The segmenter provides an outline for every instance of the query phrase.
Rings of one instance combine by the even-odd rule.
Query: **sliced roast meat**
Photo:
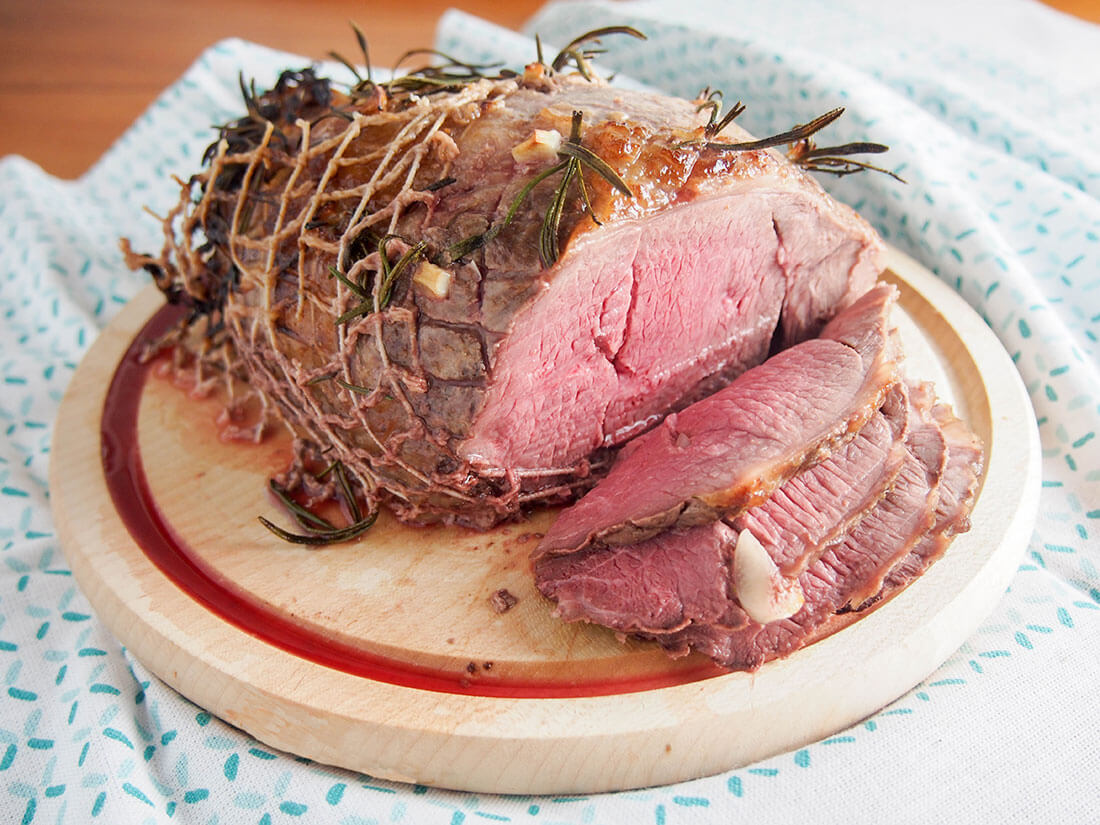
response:
[[[821,637],[838,612],[861,606],[880,589],[883,581],[898,559],[903,558],[920,542],[933,525],[937,486],[944,458],[932,456],[930,449],[907,449],[906,461],[889,493],[842,539],[827,548],[819,559],[798,577],[805,599],[804,608],[788,618],[764,624],[749,621],[744,628],[731,633],[722,628],[702,625],[665,635],[648,634],[679,655],[694,649],[709,656],[721,665],[733,669],[756,669],[770,659],[783,657]],[[936,466],[924,466],[922,459],[932,458]]]
[[[893,287],[881,285],[869,291],[825,327],[821,336],[783,351],[745,373],[718,392],[665,419],[658,427],[634,440],[620,455],[607,476],[574,505],[562,511],[536,550],[535,556],[574,552],[592,542],[630,545],[673,526],[684,527],[732,516],[763,501],[789,478],[819,461],[858,432],[879,407],[896,380],[898,351],[889,315],[897,294]]]
[[[249,117],[228,126],[208,154],[209,168],[191,178],[165,226],[166,246],[160,257],[129,255],[130,264],[147,268],[170,299],[191,309],[187,322],[208,321],[202,351],[269,398],[291,429],[343,466],[360,487],[409,522],[457,522],[483,528],[518,514],[526,502],[571,500],[608,462],[610,449],[763,360],[774,342],[785,347],[817,333],[826,321],[872,286],[881,269],[882,242],[866,223],[775,150],[723,151],[707,145],[708,108],[696,102],[622,89],[532,63],[525,72],[443,87],[396,84],[349,98],[309,71],[283,73],[276,88],[250,101]],[[555,148],[575,133],[578,153],[592,152],[626,187],[614,186],[586,162],[570,184]],[[745,142],[752,137],[731,122],[719,142]]]
[[[892,552],[875,551],[873,567],[865,567],[867,574],[847,577],[850,582],[858,580],[859,585],[849,585],[847,592],[848,608],[859,609],[880,592],[891,569],[907,555],[921,537],[933,529],[941,482],[948,456],[948,448],[944,435],[932,414],[933,394],[920,392],[910,392],[910,426],[905,441],[907,455],[893,487],[875,511],[881,521],[895,532],[881,536],[861,530],[874,522],[859,522],[849,535],[874,540],[880,547],[892,547]]]
[[[771,197],[726,194],[721,205],[710,197],[658,215],[579,238],[560,263],[549,287],[523,314],[499,350],[485,402],[460,450],[470,461],[485,468],[513,468],[519,471],[567,467],[600,447],[620,443],[667,412],[682,406],[766,358],[788,285],[778,258],[771,216],[780,203]]]
[[[854,437],[826,460],[794,476],[761,504],[747,510],[731,523],[738,532],[747,529],[762,543],[781,572],[787,576],[796,576],[817,559],[823,549],[843,535],[881,499],[892,485],[902,467],[906,453],[904,442],[909,410],[903,383],[898,384],[887,397],[887,402]]]
[[[868,609],[892,597],[910,584],[943,556],[954,537],[970,529],[969,515],[975,503],[983,461],[983,452],[980,441],[946,404],[937,404],[932,410],[932,415],[942,431],[947,448],[947,457],[938,487],[933,525],[902,560],[896,563],[886,577],[881,590],[853,611],[840,611],[826,618],[805,640],[806,644],[842,629]],[[925,385],[926,392],[931,385]]]
[[[976,436],[953,412],[949,406],[937,403],[931,411],[943,434],[947,447],[947,458],[939,488],[933,528],[907,556],[896,564],[887,577],[883,591],[887,595],[900,589],[917,577],[944,554],[953,537],[970,529],[969,515],[976,499],[983,460],[981,443]]]
[[[720,521],[692,528],[670,530],[638,544],[611,546],[595,545],[573,554],[546,554],[535,563],[536,583],[542,593],[556,602],[555,615],[566,621],[585,620],[624,632],[671,632],[692,625],[717,625],[726,633],[748,623],[748,617],[734,604],[735,596],[731,591],[731,555],[741,529],[751,529],[784,576],[794,577],[819,556],[824,546],[840,536],[885,494],[899,472],[906,453],[903,440],[907,425],[909,408],[904,384],[899,384],[888,394],[887,401],[851,441],[818,465],[793,477],[764,503],[745,512],[733,522],[734,529]]]
[[[911,395],[895,392],[886,406],[895,419],[892,431],[901,435],[903,461],[884,496],[869,510],[861,507],[866,495],[829,490],[826,508],[851,527],[796,577],[782,577],[779,567],[771,586],[781,590],[799,587],[802,605],[773,620],[754,620],[751,606],[738,598],[751,583],[737,579],[740,534],[721,522],[662,533],[643,542],[624,546],[593,545],[573,554],[545,555],[535,563],[536,580],[542,593],[558,602],[557,612],[565,621],[586,620],[657,641],[675,656],[697,651],[732,669],[755,669],[770,659],[782,657],[848,624],[854,616],[901,589],[938,556],[952,534],[966,530],[982,459],[978,441],[944,404],[932,406],[927,387],[917,387]],[[814,554],[766,543],[774,561]],[[842,449],[818,466],[835,472],[848,457]],[[854,517],[833,505],[833,498],[850,503]],[[896,421],[903,400],[910,427]],[[802,529],[786,533],[795,541],[814,532]],[[889,417],[879,416],[866,426],[876,428]],[[862,490],[861,480],[850,475],[849,485]]]
[[[564,621],[585,620],[626,633],[670,633],[694,624],[719,625],[732,631],[747,623],[747,616],[735,605],[729,574],[731,554],[737,534],[721,521],[707,525],[668,532],[639,544],[589,548],[574,554],[543,557],[536,565],[536,583],[542,593],[556,602],[555,614]]]

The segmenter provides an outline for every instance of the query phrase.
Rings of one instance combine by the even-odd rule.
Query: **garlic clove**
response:
[[[792,616],[801,609],[805,601],[804,593],[797,579],[790,579],[782,576],[774,562],[758,539],[748,530],[742,530],[738,536],[733,555],[733,587],[738,600],[750,618],[762,625]]]
[[[557,154],[562,144],[562,135],[556,130],[546,130],[536,129],[529,137],[512,148],[512,155],[516,162],[525,164],[549,162],[557,159]]]
[[[445,299],[449,293],[452,277],[452,272],[423,260],[412,277],[412,282],[420,287],[432,297],[439,299]]]

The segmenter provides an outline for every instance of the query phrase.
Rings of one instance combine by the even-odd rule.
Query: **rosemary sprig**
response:
[[[616,190],[629,197],[633,197],[632,191],[617,173],[595,153],[580,144],[580,138],[583,115],[582,111],[573,111],[570,137],[563,142],[557,154],[564,161],[551,169],[562,169],[563,174],[545,215],[540,229],[539,252],[542,263],[548,268],[554,264],[560,255],[558,236],[561,219],[570,185],[574,179],[578,180],[584,206],[589,215],[596,224],[600,223],[593,210],[584,185],[582,166],[586,166],[609,182]],[[518,202],[514,201],[505,222],[511,219],[518,207]],[[517,200],[525,198],[531,189],[527,187],[519,193]]]
[[[243,235],[247,233],[251,225],[254,207],[254,203],[247,194],[246,199],[241,212],[236,231],[237,235]]]
[[[335,475],[343,496],[351,512],[353,522],[360,522],[363,518],[356,496],[353,492],[342,461],[336,459],[323,471],[318,475],[318,479],[322,479],[331,473]]]
[[[710,140],[746,108],[739,102],[720,120],[716,120],[720,105],[716,98],[722,94],[704,89],[700,96],[701,102],[696,111],[706,108],[711,109],[710,121],[704,129],[704,138],[675,143],[676,148],[693,145],[701,145],[708,149],[733,152],[750,151],[788,145],[787,157],[793,163],[810,171],[826,172],[840,176],[866,170],[882,172],[904,183],[903,179],[895,173],[867,162],[849,157],[854,154],[887,152],[889,147],[882,144],[867,142],[853,142],[831,147],[817,147],[812,139],[813,135],[839,118],[845,111],[843,107],[836,108],[817,117],[805,124],[800,124],[787,131],[758,140],[730,143]]]
[[[707,124],[711,134],[717,135],[738,116],[745,111],[746,107],[740,100],[716,123]]]
[[[244,78],[243,72],[238,72],[238,85],[249,116],[258,120],[263,120],[257,101],[258,95],[256,91],[255,80],[254,78],[246,85]]]
[[[460,87],[476,81],[482,79],[483,75],[473,74],[458,74],[448,73],[433,67],[429,69],[424,69],[422,74],[410,74],[390,81],[386,84],[387,88],[417,94],[429,94],[440,91],[452,91]]]
[[[558,173],[562,174],[540,226],[539,253],[541,262],[549,269],[560,256],[558,237],[561,220],[571,184],[577,182],[585,210],[596,224],[601,224],[592,207],[583,178],[583,167],[587,167],[605,179],[616,191],[633,198],[633,192],[613,168],[580,142],[583,112],[573,111],[570,136],[563,141],[557,153],[558,163],[536,174],[514,197],[503,220],[493,225],[484,233],[465,238],[447,249],[452,260],[457,260],[494,239],[514,218],[523,202],[527,199],[538,184]]]
[[[345,500],[352,517],[352,523],[343,527],[336,527],[330,522],[294,501],[286,491],[272,479],[269,483],[269,487],[280,502],[296,520],[305,533],[293,533],[282,528],[262,516],[257,517],[261,524],[276,536],[290,543],[319,546],[348,541],[357,537],[373,526],[378,516],[378,508],[374,509],[364,517],[342,462],[337,459],[316,477],[320,480],[330,473],[335,474],[341,495]]]
[[[603,160],[596,154],[579,143],[579,137],[576,141],[572,139],[563,142],[559,150],[559,156],[564,155],[568,156],[575,161],[578,168],[582,164],[590,168],[606,180],[621,193],[629,197],[633,196],[632,192],[619,175]],[[574,122],[579,125],[581,112],[574,112]]]
[[[338,385],[354,393],[366,396],[370,395],[374,392],[369,388],[347,382],[337,377],[335,380]]]
[[[413,56],[420,55],[430,55],[441,58],[445,61],[442,65],[436,64],[414,70],[406,75],[413,75],[427,73],[438,73],[444,69],[457,68],[464,69],[467,75],[481,75],[488,70],[499,70],[504,67],[504,62],[498,62],[483,64],[475,64],[460,60],[444,52],[431,48],[415,48],[407,51],[398,58],[393,67],[392,76],[399,77],[397,69],[404,61]]]
[[[203,155],[203,163],[209,163],[216,154],[220,140],[225,139],[231,154],[245,153],[258,145],[269,122],[274,128],[273,132],[285,151],[290,151],[290,142],[280,126],[292,126],[300,116],[312,117],[331,106],[331,91],[328,80],[317,76],[312,69],[282,71],[273,89],[261,94],[257,93],[254,79],[246,83],[242,72],[238,76],[238,84],[247,114],[238,120],[216,127],[220,139],[209,145]],[[219,181],[219,188],[230,188],[239,183],[244,166],[230,165],[229,174]]]
[[[308,534],[300,534],[292,533],[278,526],[262,516],[257,517],[261,524],[278,537],[290,543],[317,546],[321,546],[349,541],[361,535],[373,526],[378,516],[378,511],[374,510],[366,518],[345,527],[323,532]]]
[[[483,233],[467,237],[451,245],[447,250],[449,256],[452,261],[458,260],[489,243],[511,222],[522,203],[540,182],[564,170],[569,163],[563,160],[557,164],[544,170],[528,181],[512,201],[504,219],[498,223],[494,224]]]
[[[697,102],[696,110],[697,114],[705,109],[711,110],[708,126],[714,123],[721,109],[722,104],[723,92],[717,89],[712,91],[708,85],[702,89],[696,97],[695,102]]]
[[[370,299],[370,293],[365,287],[352,281],[335,266],[329,265],[329,277],[334,277],[360,298],[366,300]]]
[[[396,261],[391,263],[387,250],[387,244],[395,240],[405,240],[397,235],[387,235],[378,240],[377,247],[381,269],[381,277],[376,287],[377,296],[372,294],[366,283],[356,283],[334,266],[329,267],[330,277],[335,277],[362,301],[336,318],[335,325],[339,326],[357,317],[385,309],[390,302],[395,284],[400,276],[426,252],[427,244],[423,241],[409,247]]]
[[[567,168],[569,162],[563,160],[554,166],[544,170],[528,181],[512,201],[504,219],[498,223],[491,226],[486,232],[465,238],[449,247],[447,251],[452,261],[461,259],[475,250],[484,246],[495,238],[512,220],[523,202],[540,182]]]
[[[448,247],[441,263],[446,263],[460,260],[485,245],[496,236],[499,230],[499,226],[492,226],[486,232],[469,236],[458,241]]]
[[[313,513],[293,500],[286,491],[273,479],[269,479],[269,487],[280,502],[304,529],[311,530],[331,531],[337,529],[327,520]]]
[[[574,157],[564,162],[564,173],[541,223],[539,238],[539,251],[540,259],[545,267],[550,268],[560,255],[558,237],[561,217],[563,212],[569,186],[574,176],[579,174],[579,161]]]
[[[430,192],[435,192],[453,184],[458,180],[455,177],[447,176],[436,181],[426,186],[423,191]]]
[[[788,131],[765,138],[751,141],[732,143],[724,143],[712,141],[704,141],[705,146],[709,149],[724,151],[751,151],[789,144],[806,139],[834,121],[844,113],[844,107],[839,107],[817,117],[805,124],[797,125]]]
[[[376,390],[359,385],[350,383],[336,377],[336,383],[346,389],[356,394],[367,396],[373,395]],[[389,393],[383,393],[382,398],[391,402],[395,400],[394,396]]]
[[[600,38],[612,34],[625,34],[638,39],[647,40],[646,35],[631,26],[607,26],[587,32],[575,38],[559,52],[549,66],[554,71],[560,71],[572,61],[579,73],[589,81],[593,77],[589,61],[605,51],[605,49],[586,47],[586,44],[600,46]],[[538,50],[538,61],[542,64],[541,42],[536,39]]]
[[[365,77],[352,62],[337,52],[332,51],[328,54],[351,71],[356,81],[349,89],[349,97],[354,101],[377,98],[379,110],[385,108],[390,101],[407,101],[411,95],[428,95],[445,91],[453,91],[482,79],[503,79],[516,76],[516,72],[503,68],[503,64],[476,64],[463,61],[438,50],[424,48],[410,50],[401,55],[395,64],[391,80],[376,83],[371,76],[369,52],[366,39],[359,27],[352,23],[365,66]],[[442,62],[424,66],[402,73],[396,71],[404,61],[416,55],[430,55],[441,58]]]
[[[792,144],[786,155],[792,162],[810,171],[828,172],[839,177],[862,171],[876,171],[887,175],[904,184],[904,179],[890,170],[848,156],[854,154],[875,154],[887,151],[889,147],[882,144],[865,142],[854,142],[831,147],[817,147],[811,138]]]
[[[700,101],[695,111],[700,112],[706,109],[710,110],[709,120],[704,129],[704,135],[708,140],[716,136],[747,108],[740,100],[723,116],[719,119],[722,106],[723,91],[716,89],[712,91],[709,86],[703,89],[695,100]]]
[[[424,254],[427,248],[426,242],[421,241],[407,249],[394,264],[390,264],[385,245],[393,240],[403,240],[399,235],[388,235],[379,240],[378,249],[383,275],[377,290],[377,307],[380,312],[389,304],[394,286],[399,276]]]
[[[599,226],[602,226],[603,224],[596,215],[588,194],[587,187],[584,180],[583,174],[577,173],[575,177],[582,200],[583,207],[592,220]]]
[[[373,310],[373,301],[368,299],[362,303],[358,304],[345,312],[336,318],[334,324],[338,326],[345,324],[354,319],[361,316],[370,314]]]
[[[368,41],[359,26],[354,21],[348,21],[354,33],[363,58],[365,77],[361,74],[352,62],[334,50],[329,52],[329,56],[338,61],[351,71],[356,80],[349,90],[349,96],[355,99],[374,96],[377,92],[379,84],[374,83],[372,76]]]

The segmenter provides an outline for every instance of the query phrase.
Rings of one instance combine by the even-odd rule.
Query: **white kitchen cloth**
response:
[[[840,0],[552,4],[528,26],[551,45],[598,26],[626,22],[648,33],[647,43],[611,36],[598,66],[688,97],[707,84],[749,107],[738,121],[758,135],[771,134],[842,104],[848,113],[829,130],[829,143],[868,138],[892,145],[881,161],[909,181],[904,186],[878,173],[822,181],[835,195],[858,208],[888,240],[943,277],[987,320],[1014,359],[1035,405],[1044,454],[1040,517],[1025,560],[994,615],[930,678],[887,708],[838,736],[727,774],[643,791],[566,798],[472,795],[382,781],[274,752],[183,699],[131,660],[95,617],[71,576],[54,534],[46,487],[52,420],[75,365],[103,326],[147,280],[123,266],[116,237],[128,234],[137,249],[159,249],[159,225],[141,207],[164,212],[179,193],[169,176],[193,173],[216,124],[242,114],[237,72],[268,85],[282,69],[309,62],[236,40],[214,46],[148,110],[90,172],[74,183],[54,179],[18,156],[0,160],[0,543],[0,823],[470,823],[901,822],[1100,822],[1100,451],[1100,156],[1096,149],[1100,119],[1100,29],[1025,0],[897,4]],[[436,46],[467,59],[501,58],[518,67],[534,57],[533,41],[452,11],[442,20]]]

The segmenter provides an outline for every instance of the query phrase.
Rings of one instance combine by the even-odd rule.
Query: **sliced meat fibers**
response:
[[[843,535],[847,530],[832,525],[851,525],[875,505],[893,483],[907,454],[902,440],[909,412],[903,385],[898,385],[890,394],[888,402],[848,444],[821,463],[791,479],[767,501],[738,518],[733,529],[722,521],[685,529],[674,529],[637,544],[611,546],[595,545],[573,554],[545,555],[535,564],[536,581],[541,593],[557,602],[556,615],[566,621],[586,620],[628,633],[671,633],[691,627],[685,634],[698,634],[701,625],[724,634],[747,626],[750,620],[737,603],[732,586],[732,553],[739,531],[749,524],[781,571],[808,566],[824,550],[825,537]]]
[[[670,530],[655,538],[633,545],[592,547],[574,554],[544,557],[536,564],[536,582],[542,594],[557,601],[556,616],[566,621],[586,620],[621,632],[646,634],[673,633],[694,624],[717,625],[732,631],[747,624],[747,618],[735,602],[730,585],[730,555],[737,534],[721,521],[696,527]]]
[[[749,529],[764,546],[783,575],[796,576],[817,559],[824,547],[844,535],[854,522],[863,517],[891,487],[902,467],[906,454],[904,438],[908,423],[908,406],[903,386],[899,385],[887,396],[887,402],[854,437],[827,460],[793,477],[763,503],[746,511],[732,522],[735,530]]]
[[[687,527],[734,515],[767,499],[786,480],[820,460],[859,431],[873,415],[897,379],[897,352],[888,318],[897,294],[893,287],[878,285],[826,325],[820,338],[797,344],[745,373],[723,389],[675,414],[625,447],[608,475],[578,502],[561,513],[536,550],[536,557],[573,552],[591,543],[619,544],[639,542],[671,527]]]
[[[969,514],[978,491],[978,482],[983,460],[982,448],[977,438],[946,404],[936,404],[932,409],[932,415],[942,432],[947,446],[947,457],[939,489],[933,529],[890,571],[884,586],[884,595],[896,591],[924,572],[929,566],[943,555],[953,536],[970,529]]]
[[[983,452],[979,441],[964,423],[956,417],[948,405],[936,403],[930,414],[942,433],[946,449],[946,455],[936,493],[932,527],[912,545],[908,553],[889,570],[878,593],[857,605],[854,598],[838,611],[824,617],[812,633],[807,634],[791,651],[838,630],[850,623],[852,611],[858,614],[898,593],[926,571],[933,563],[943,556],[953,537],[970,529],[969,516],[978,492],[978,483],[983,461]],[[931,385],[926,384],[914,396],[923,392],[926,400],[931,400]],[[884,565],[877,570],[881,575]]]
[[[849,620],[837,618],[838,614],[863,607],[881,588],[883,580],[896,563],[910,552],[934,526],[934,510],[946,455],[942,440],[939,454],[927,447],[932,439],[926,429],[935,426],[926,405],[912,405],[909,416],[919,422],[911,426],[905,442],[906,454],[904,466],[887,495],[841,539],[825,549],[822,555],[797,578],[806,600],[802,608],[790,617],[766,623],[750,621],[734,632],[702,623],[679,632],[656,638],[672,652],[682,654],[695,649],[731,669],[754,670],[770,659],[784,657],[826,634],[828,627]]]
[[[848,623],[851,612],[863,610],[906,585],[942,553],[952,535],[967,529],[982,457],[976,439],[945,405],[935,405],[927,387],[921,387],[904,403],[905,393],[896,391],[851,443],[879,438],[875,433],[886,420],[902,453],[901,466],[893,470],[895,450],[880,451],[879,463],[860,467],[864,475],[893,475],[877,501],[867,508],[867,484],[859,477],[857,451],[842,448],[817,467],[795,477],[772,498],[792,499],[795,487],[818,496],[818,504],[808,502],[806,510],[822,509],[850,527],[828,546],[819,549],[820,530],[813,522],[783,531],[778,542],[766,534],[762,543],[776,565],[776,586],[790,587],[796,582],[805,603],[788,617],[762,622],[754,620],[738,600],[739,589],[747,585],[734,574],[738,532],[721,522],[665,533],[636,545],[590,547],[576,554],[542,557],[535,566],[539,590],[558,602],[557,612],[565,620],[587,620],[656,640],[676,656],[695,650],[732,669],[754,669],[771,659],[784,656]],[[810,473],[848,479],[849,491],[806,481]],[[761,523],[762,511],[758,507],[733,523]],[[780,571],[800,562],[804,568],[797,578],[782,576]]]

